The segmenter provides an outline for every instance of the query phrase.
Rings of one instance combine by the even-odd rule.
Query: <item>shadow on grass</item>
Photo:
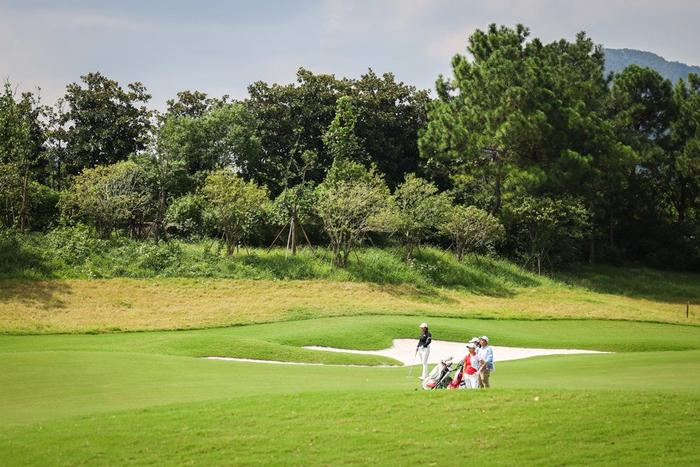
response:
[[[19,241],[12,235],[4,234],[0,240],[0,302],[18,300],[24,303],[38,304],[43,308],[63,308],[66,304],[57,297],[57,293],[70,293],[70,286],[62,281],[50,280],[54,275],[54,271],[46,259],[31,247],[24,243]],[[49,280],[35,280],[48,278]]]
[[[381,289],[397,296],[409,296],[417,299],[447,303],[451,300],[438,292],[438,288],[457,289],[486,296],[507,297],[515,295],[519,288],[541,286],[548,280],[523,270],[506,261],[485,257],[469,257],[460,263],[449,253],[430,247],[418,249],[412,262],[406,262],[400,249],[381,249],[373,248],[359,249],[351,254],[346,268],[335,268],[330,266],[330,254],[325,250],[301,250],[297,256],[285,255],[282,249],[261,253],[256,252],[224,259],[222,268],[228,277],[291,280],[323,279],[344,281],[349,280],[380,285],[411,286]]]
[[[577,265],[576,269],[558,274],[558,278],[568,283],[600,293],[611,294],[662,302],[683,304],[689,302],[696,305],[700,305],[700,274],[662,271],[645,268],[625,268],[601,265]]]
[[[500,297],[506,297],[513,296],[516,292],[516,285],[504,279],[503,274],[496,274],[498,267],[496,263],[490,263],[491,272],[484,270],[482,266],[490,264],[482,260],[483,265],[474,268],[468,263],[459,263],[451,255],[432,249],[422,249],[415,255],[416,267],[434,284],[441,287],[461,289],[477,294]],[[533,280],[528,286],[537,285]]]
[[[246,270],[255,272],[254,274],[261,278],[287,280],[307,280],[323,278],[328,278],[332,275],[330,266],[321,256],[306,250],[300,250],[297,255],[285,255],[285,251],[277,249],[263,254],[248,254],[238,257],[231,257],[226,260],[228,265],[239,268],[242,272]],[[250,277],[250,272],[245,276]]]
[[[24,279],[48,278],[52,277],[54,272],[51,266],[44,257],[24,242],[20,242],[17,238],[12,235],[5,234],[0,237],[0,279],[11,278]]]
[[[0,302],[5,302],[13,300],[18,301],[24,304],[38,304],[41,308],[48,309],[60,309],[65,307],[65,302],[58,297],[59,294],[67,294],[71,293],[71,287],[66,282],[58,280],[33,280],[29,281],[18,279],[5,279],[0,281]]]

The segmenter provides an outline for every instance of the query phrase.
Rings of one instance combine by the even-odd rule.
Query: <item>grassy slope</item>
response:
[[[368,249],[358,255],[347,270],[330,269],[324,259],[305,250],[299,257],[286,260],[282,251],[213,259],[218,272],[211,277],[173,278],[52,279],[48,280],[7,279],[0,280],[0,332],[35,333],[196,328],[279,321],[328,316],[378,314],[546,319],[573,318],[617,319],[700,324],[700,276],[692,274],[665,273],[643,269],[625,269],[605,267],[582,267],[579,274],[562,274],[559,280],[535,276],[505,261],[471,258],[461,265],[449,255],[434,249],[423,249],[413,264],[401,262],[399,251]],[[685,318],[685,302],[691,302],[691,317]]]

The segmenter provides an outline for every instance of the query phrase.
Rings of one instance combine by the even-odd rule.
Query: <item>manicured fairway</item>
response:
[[[78,335],[0,336],[0,352],[62,350],[79,350],[122,351],[191,356],[225,356],[303,362],[376,364],[397,362],[384,357],[320,352],[303,349],[304,344],[344,348],[375,349],[389,347],[393,338],[415,338],[417,318],[402,316],[357,316],[353,317],[330,318],[192,331],[171,331]],[[536,321],[430,318],[431,327],[436,338],[466,342],[471,336],[488,334],[496,345],[554,348],[574,348],[613,351],[657,352],[661,350],[685,350],[700,349],[700,327],[619,321],[567,320]]]
[[[700,432],[697,425],[698,397],[691,395],[603,391],[499,390],[477,393],[427,393],[385,390],[368,392],[355,390],[250,396],[234,399],[179,404],[72,418],[0,430],[0,462],[13,464],[58,465],[93,464],[104,465],[132,464],[147,465],[189,464],[262,465],[462,465],[476,463],[487,465],[519,465],[530,463],[549,465],[697,465],[700,460],[696,440]]]
[[[434,455],[427,464],[464,465],[464,452],[470,452],[470,462],[510,465],[514,463],[639,465],[660,463],[691,466],[700,462],[700,454],[693,440],[700,436],[700,327],[608,321],[513,321],[431,318],[431,327],[441,338],[458,339],[485,332],[499,345],[587,348],[616,351],[612,354],[543,357],[499,363],[490,392],[417,392],[418,379],[407,377],[407,368],[272,365],[204,360],[196,357],[212,354],[334,363],[374,364],[391,360],[363,355],[328,354],[300,349],[301,345],[316,344],[355,348],[381,348],[395,337],[410,337],[415,332],[415,317],[369,316],[349,318],[332,318],[217,329],[84,335],[0,336],[0,465],[151,464],[417,464]]]

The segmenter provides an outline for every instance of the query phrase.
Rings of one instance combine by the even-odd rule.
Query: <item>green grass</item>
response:
[[[405,263],[398,249],[360,249],[346,270],[330,268],[327,252],[304,250],[295,258],[285,258],[283,250],[254,251],[229,257],[208,253],[205,243],[142,244],[122,238],[104,242],[81,236],[81,232],[61,231],[0,242],[0,465],[100,465],[147,464],[248,465],[427,464],[548,465],[699,465],[700,455],[696,441],[700,433],[700,325],[695,310],[700,302],[700,276],[643,269],[579,266],[575,271],[542,278],[501,259],[469,258],[462,264],[440,249],[422,248],[412,263]],[[418,391],[416,377],[407,378],[407,368],[272,365],[203,360],[210,355],[333,364],[396,364],[391,358],[320,352],[303,349],[304,344],[363,349],[387,348],[393,338],[415,337],[416,323],[427,319],[436,338],[463,341],[474,335],[488,334],[495,345],[606,350],[611,354],[540,357],[497,364],[490,391]],[[691,319],[684,319],[685,302],[691,302]]]
[[[439,463],[462,466],[463,460],[452,456],[467,448],[479,452],[474,459],[499,464],[524,463],[650,465],[659,462],[689,466],[699,459],[692,440],[699,434],[695,416],[700,406],[700,351],[661,352],[650,355],[623,354],[552,357],[501,363],[492,380],[497,389],[487,392],[415,393],[415,379],[406,379],[405,369],[299,367],[207,361],[171,356],[94,352],[30,352],[0,355],[2,398],[0,433],[0,462],[5,465],[146,464],[326,464],[346,463],[413,464],[428,452],[450,453]],[[649,368],[663,368],[663,379],[650,372]]]
[[[409,284],[418,288],[435,287],[463,288],[474,292],[498,296],[508,296],[516,287],[532,287],[551,283],[548,279],[525,271],[508,262],[492,258],[469,258],[463,263],[458,263],[450,253],[430,247],[418,250],[414,261],[406,264],[403,252],[396,248],[361,248],[354,252],[346,269],[332,268],[330,252],[324,248],[300,248],[297,256],[288,255],[284,249],[245,249],[230,257],[218,251],[210,240],[191,243],[175,240],[158,244],[148,241],[137,241],[121,237],[105,240],[93,239],[87,231],[76,229],[58,229],[50,233],[0,237],[0,279],[81,279],[125,277],[140,278],[171,277],[270,280],[323,280],[365,282],[380,284]]]
[[[417,388],[417,377],[407,378],[406,368],[383,368],[303,366],[260,364],[206,360],[175,356],[132,353],[75,352],[26,352],[14,354],[0,354],[2,392],[1,425],[17,425],[72,416],[141,408],[171,403],[243,397],[328,391],[340,393],[388,390],[403,392]],[[627,353],[595,355],[555,356],[499,363],[492,382],[495,388],[565,390],[623,390],[698,394],[700,383],[700,350],[646,354]]]
[[[403,251],[396,248],[361,248],[351,255],[348,268],[340,269],[331,267],[329,251],[324,248],[300,248],[297,256],[287,255],[284,249],[245,249],[232,256],[222,255],[210,240],[191,243],[175,240],[159,244],[119,237],[108,240],[94,239],[86,229],[66,228],[43,234],[38,233],[22,236],[3,234],[0,238],[0,279],[80,279],[125,277],[140,278],[210,278],[272,280],[320,280],[365,282],[379,284],[407,284],[420,288],[438,287],[461,290],[483,295],[507,297],[524,288],[549,287],[566,287],[570,284],[597,292],[666,301],[700,303],[700,275],[692,273],[678,273],[655,271],[650,269],[579,265],[574,271],[558,273],[552,278],[536,275],[508,261],[493,258],[468,256],[462,264],[446,251],[431,247],[419,248],[412,263],[405,263]]]
[[[0,352],[73,351],[136,352],[200,357],[207,356],[221,356],[335,364],[384,364],[397,362],[385,357],[322,352],[300,348],[305,345],[315,345],[354,349],[377,349],[389,347],[393,338],[416,338],[416,318],[400,316],[358,316],[353,317],[329,318],[235,327],[189,331],[169,331],[83,335],[54,335],[36,336],[30,339],[24,336],[0,336]],[[700,349],[700,327],[647,323],[631,323],[616,321],[572,320],[534,321],[431,318],[430,325],[435,338],[457,341],[467,341],[471,336],[487,334],[496,345],[550,348],[573,348],[623,352],[650,352]]]
[[[11,464],[54,465],[162,465],[167,464],[224,465],[464,465],[468,463],[496,465],[697,465],[700,458],[695,442],[700,433],[696,420],[698,397],[682,394],[670,395],[582,391],[572,392],[532,391],[528,390],[473,393],[422,393],[387,391],[329,393],[325,392],[267,396],[180,404],[154,408],[66,419],[3,431],[0,440],[0,460]]]
[[[84,335],[0,336],[0,465],[234,464],[241,465],[413,464],[433,461],[448,465],[464,465],[463,451],[472,453],[468,461],[499,465],[526,464],[695,465],[700,457],[693,441],[700,433],[696,417],[700,404],[700,327],[607,321],[543,321],[430,319],[436,337],[454,340],[485,332],[499,345],[617,349],[611,354],[543,357],[500,363],[492,377],[493,391],[417,392],[417,378],[407,378],[407,368],[272,365],[204,360],[192,356],[244,353],[246,357],[317,361],[376,363],[371,356],[317,353],[298,348],[302,345],[317,344],[361,348],[382,348],[394,337],[415,335],[415,317],[370,316],[321,319],[217,329]]]
[[[595,266],[585,265],[578,265],[575,270],[561,273],[557,276],[566,282],[595,292],[661,301],[682,303],[692,302],[700,295],[700,279],[697,274],[680,272],[660,271],[647,268],[630,267],[624,268],[600,265]]]

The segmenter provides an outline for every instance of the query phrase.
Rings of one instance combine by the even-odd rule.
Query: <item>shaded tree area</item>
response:
[[[633,66],[606,77],[603,49],[582,32],[571,41],[541,42],[525,27],[490,27],[466,36],[467,50],[452,59],[452,76],[438,78],[434,95],[371,70],[357,78],[341,78],[300,68],[292,84],[252,82],[245,100],[211,96],[196,90],[183,90],[167,102],[164,112],[151,110],[146,86],[138,82],[123,85],[99,73],[88,73],[66,87],[65,95],[52,106],[43,105],[33,92],[20,93],[7,81],[0,96],[0,221],[4,228],[26,232],[82,224],[104,239],[123,234],[139,239],[218,238],[229,255],[248,244],[269,246],[284,238],[292,255],[299,242],[330,245],[335,266],[346,267],[353,249],[369,239],[402,247],[407,263],[426,241],[452,248],[460,260],[468,254],[504,254],[541,272],[576,262],[637,262],[669,268],[700,269],[700,77],[692,74],[673,85],[651,69]]]

